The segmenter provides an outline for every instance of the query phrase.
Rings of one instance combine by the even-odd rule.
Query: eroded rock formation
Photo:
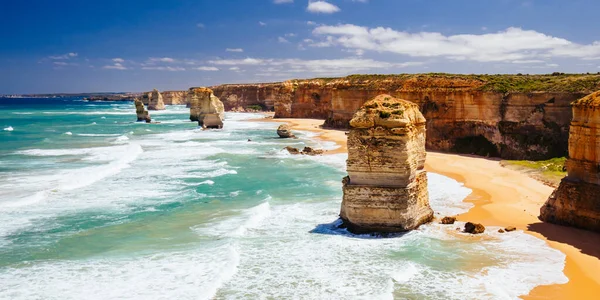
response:
[[[145,108],[143,102],[139,99],[135,98],[134,102],[136,110],[137,120],[138,122],[143,121],[147,122],[145,123],[149,123],[151,122],[151,118],[148,111]]]
[[[156,89],[153,90],[153,91],[148,94],[149,100],[147,107],[148,105],[148,110],[166,110],[162,94]]]
[[[576,227],[600,232],[600,90],[577,101],[572,103],[573,117],[570,129],[569,146],[569,157],[566,164],[568,175],[562,180],[560,185],[549,198],[540,211],[540,219],[547,222]]]
[[[495,156],[510,159],[546,159],[566,155],[570,120],[572,116],[570,103],[599,88],[600,75],[566,75],[562,76],[542,75],[493,75],[412,74],[400,75],[356,75],[334,79],[293,80],[280,83],[224,85],[213,87],[216,95],[223,100],[226,110],[252,105],[256,105],[275,110],[276,118],[318,118],[326,120],[325,126],[345,129],[353,115],[367,100],[384,93],[416,103],[427,120],[427,148],[433,150]]]
[[[214,95],[212,90],[208,88],[190,88],[187,97],[190,104],[190,120],[198,122],[199,126],[206,128],[223,128],[224,112],[224,107],[222,102]]]
[[[343,181],[343,199],[340,216],[350,231],[357,232],[397,232],[411,230],[433,219],[433,212],[429,205],[426,174],[424,170],[425,156],[426,121],[416,104],[387,95],[381,95],[364,104],[355,114],[350,123],[351,128],[348,137],[348,157],[347,164],[348,176]]]

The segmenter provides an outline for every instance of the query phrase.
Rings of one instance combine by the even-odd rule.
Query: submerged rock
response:
[[[301,154],[300,150],[296,148],[289,146],[288,146],[283,149],[286,149],[290,154],[295,155]]]
[[[426,173],[424,169],[425,156],[425,119],[416,104],[386,95],[380,95],[364,104],[355,114],[350,122],[351,128],[348,135],[348,153],[347,168],[349,176],[343,180],[343,199],[340,216],[350,231],[357,232],[398,232],[411,230],[433,219],[433,212],[429,204]]]
[[[144,121],[147,123],[151,123],[151,118],[148,111],[145,108],[143,102],[139,99],[135,98],[134,103],[136,108],[137,122]]]
[[[277,130],[277,133],[280,138],[295,138],[295,136],[291,131],[291,129],[289,125],[287,124],[282,124],[284,125],[280,125]]]
[[[481,224],[477,223],[468,222],[465,224],[464,231],[471,234],[480,234],[484,232],[485,231],[485,227]]]
[[[450,225],[450,224],[454,224],[456,220],[456,217],[445,217],[441,220],[441,224]]]
[[[568,175],[561,182],[560,186],[555,190],[541,209],[539,219],[546,222],[575,227],[600,232],[600,95],[600,91],[592,94],[572,103],[573,119],[570,127],[569,144],[569,157],[566,163]]]
[[[188,101],[190,105],[190,121],[197,121],[199,125],[204,128],[223,128],[224,112],[224,107],[222,102],[214,95],[212,90],[208,88],[190,88],[188,92]]]
[[[319,149],[314,149],[311,147],[304,147],[303,151],[302,149],[302,154],[307,155],[314,156],[318,155],[322,155],[324,152],[323,150]]]
[[[506,232],[502,229],[499,229],[498,232],[500,233],[504,233]]]

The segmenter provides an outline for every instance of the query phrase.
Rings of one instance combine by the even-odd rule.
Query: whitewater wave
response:
[[[12,131],[15,129],[11,126],[7,126],[9,127],[6,127],[2,130],[7,131]]]

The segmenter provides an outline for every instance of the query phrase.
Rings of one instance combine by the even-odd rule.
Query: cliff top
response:
[[[600,91],[597,91],[589,95],[571,103],[572,105],[577,107],[581,106],[596,107],[600,106]]]
[[[366,102],[354,115],[349,124],[355,128],[369,128],[379,126],[390,128],[401,128],[425,123],[425,119],[416,104],[384,94],[378,96],[373,99]]]
[[[600,89],[600,74],[571,74],[557,73],[541,75],[479,75],[473,74],[469,75],[438,73],[430,73],[426,74],[369,75],[352,75],[340,78],[321,78],[305,80],[293,80],[300,84],[308,82],[316,82],[341,88],[345,86],[364,87],[399,90],[413,90],[450,89],[459,90],[464,89],[497,92],[573,92],[590,93]]]
[[[295,79],[283,82],[248,84],[228,84],[215,87],[266,86],[290,85],[292,89],[300,85],[307,86],[327,86],[340,89],[362,89],[394,91],[399,90],[411,91],[420,90],[426,91],[431,90],[473,90],[504,93],[509,92],[519,92],[523,93],[544,92],[591,93],[600,89],[600,74],[571,74],[557,73],[541,75],[525,75],[521,74],[511,75],[492,75],[432,73],[425,74],[365,75],[351,75],[344,77],[304,79]]]

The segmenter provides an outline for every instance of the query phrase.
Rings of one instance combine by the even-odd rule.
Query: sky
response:
[[[513,73],[527,74],[561,72],[580,73],[600,71],[600,20],[600,1],[588,0],[276,0],[0,0],[0,94],[146,91],[156,88],[160,90],[185,90],[192,86],[209,86],[214,84],[269,82],[300,78],[330,77],[359,74],[427,73],[431,72],[492,74]]]

